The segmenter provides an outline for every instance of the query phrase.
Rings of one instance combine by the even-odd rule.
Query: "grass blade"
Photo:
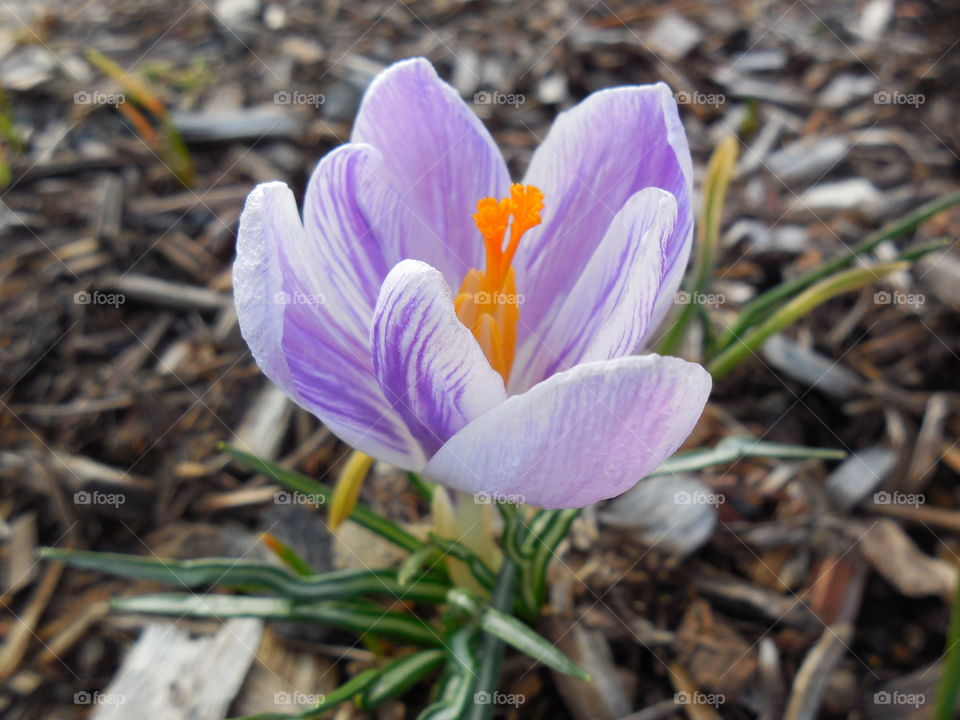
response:
[[[480,614],[480,626],[483,631],[495,636],[503,642],[528,655],[543,664],[559,672],[589,681],[589,675],[547,639],[537,633],[521,621],[492,607],[488,607]]]
[[[428,536],[430,544],[440,549],[440,551],[464,563],[469,569],[474,578],[486,589],[492,588],[495,581],[495,576],[492,570],[475,554],[471,550],[455,540],[439,536],[431,532]]]
[[[313,575],[313,571],[305,559],[300,556],[293,548],[272,534],[264,532],[261,536],[261,542],[279,559],[289,568],[299,575],[304,576],[308,576]]]
[[[657,348],[660,354],[669,355],[674,354],[683,338],[687,325],[700,306],[700,299],[705,295],[714,273],[716,253],[719,242],[719,232],[727,190],[735,169],[738,153],[738,138],[734,135],[729,135],[722,140],[712,154],[707,167],[703,191],[703,202],[697,226],[696,264],[688,286],[689,301],[684,305]]]
[[[120,611],[156,615],[189,616],[221,619],[235,617],[254,617],[292,622],[314,623],[347,629],[361,634],[370,633],[384,635],[414,644],[435,647],[442,644],[441,638],[435,629],[415,616],[382,609],[378,606],[359,606],[340,602],[296,603],[285,598],[236,596],[212,594],[206,595],[171,593],[121,598],[113,601],[112,607]]]
[[[474,690],[478,669],[478,657],[473,650],[474,640],[478,632],[475,625],[471,624],[460,629],[453,634],[450,640],[447,666],[442,680],[438,699],[427,707],[417,716],[417,720],[463,720],[471,703],[475,699]]]
[[[788,302],[763,322],[751,330],[742,338],[715,357],[707,366],[707,370],[712,374],[715,380],[722,377],[735,367],[749,354],[755,353],[769,337],[791,325],[822,303],[836,296],[868,285],[891,273],[909,267],[909,262],[892,262],[874,264],[866,267],[843,271],[814,284]]]
[[[415,552],[408,556],[400,566],[397,572],[397,580],[401,586],[406,586],[415,576],[421,572],[424,566],[431,562],[435,565],[440,562],[439,557],[440,554],[437,548],[428,545]]]
[[[545,599],[546,591],[546,577],[549,565],[555,554],[556,549],[569,532],[571,525],[580,513],[580,509],[548,510],[551,515],[551,521],[542,534],[536,536],[539,542],[525,571],[524,586],[525,594],[529,594],[528,601],[535,614],[539,613]]]
[[[476,694],[482,697],[490,697],[496,692],[499,686],[501,668],[504,652],[504,643],[495,635],[488,633],[483,636],[482,645],[480,649],[480,663],[475,685]],[[513,597],[517,574],[517,567],[509,557],[504,557],[490,603],[492,607],[502,613],[510,613],[513,605]],[[474,702],[469,713],[466,717],[467,720],[490,720],[494,707],[492,702],[482,703]]]
[[[445,656],[444,650],[427,650],[396,659],[389,663],[368,686],[361,695],[358,705],[362,710],[373,710],[384,702],[401,694],[441,664]]]
[[[235,720],[286,720],[314,718],[324,713],[328,710],[352,698],[377,679],[382,672],[384,668],[373,668],[359,674],[333,691],[325,695],[323,700],[314,707],[297,714],[263,713],[232,719]]]
[[[813,448],[797,445],[763,442],[748,437],[732,436],[724,439],[713,448],[705,448],[678,454],[665,461],[654,471],[645,477],[654,477],[701,470],[713,466],[731,463],[743,457],[751,457],[781,459],[811,459],[842,460],[848,455],[845,451],[831,448]]]
[[[884,241],[894,239],[913,230],[923,222],[942,211],[960,203],[960,191],[956,191],[925,204],[907,215],[888,224],[871,234],[852,248],[849,253],[829,261],[771,289],[755,298],[742,309],[735,322],[718,340],[715,347],[720,353],[736,342],[749,327],[757,323],[772,306],[804,290],[820,280],[850,265],[859,257],[871,251]]]
[[[222,444],[220,448],[245,465],[271,477],[276,483],[292,491],[322,497],[326,503],[332,499],[332,488],[297,472],[285,469],[273,463],[266,461],[227,444]],[[410,552],[415,552],[426,544],[391,521],[358,503],[348,517],[355,522]]]
[[[445,602],[449,584],[434,576],[421,577],[402,586],[393,570],[339,570],[318,575],[296,576],[279,567],[259,562],[221,558],[190,560],[157,559],[122,554],[45,548],[40,551],[42,557],[61,561],[71,566],[127,578],[157,582],[193,589],[203,589],[217,586],[264,588],[291,600],[314,601],[362,595],[382,595],[405,600],[439,603]]]

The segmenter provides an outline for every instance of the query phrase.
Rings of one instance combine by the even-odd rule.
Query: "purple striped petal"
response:
[[[383,154],[385,171],[384,181],[398,190],[401,205],[407,210],[397,231],[399,246],[396,260],[410,258],[422,260],[441,271],[451,286],[457,289],[468,269],[482,267],[484,246],[471,217],[481,197],[505,197],[509,187],[509,173],[497,147],[479,119],[468,107],[452,87],[440,80],[430,63],[420,57],[396,63],[378,75],[365,94],[353,130],[352,141],[373,145]]]
[[[429,456],[469,422],[507,399],[501,376],[491,367],[473,336],[456,315],[450,290],[441,273],[423,262],[407,260],[393,268],[383,283],[376,309],[372,330],[373,365],[384,393],[406,422],[411,432]]]
[[[358,336],[339,314],[326,305],[328,297],[333,301],[336,284],[326,284],[322,269],[331,261],[322,240],[304,231],[292,193],[283,183],[273,182],[257,186],[248,198],[240,222],[233,276],[235,300],[241,332],[262,371],[300,405],[320,418],[337,436],[358,449],[406,469],[420,470],[426,458],[398,415],[387,402],[373,373],[368,335]],[[343,195],[344,188],[335,188],[319,205],[343,219],[339,225],[330,225],[330,231],[353,232],[364,222],[352,209],[353,198]]]
[[[547,377],[581,363],[615,358],[634,352],[649,331],[664,269],[666,246],[676,222],[677,204],[671,193],[655,188],[647,188],[630,198],[613,220],[599,246],[563,303],[554,321],[535,342],[526,343],[516,361],[510,379],[510,392],[514,394],[523,392]]]
[[[712,379],[702,367],[677,358],[646,355],[584,364],[553,376],[521,395],[512,396],[455,434],[428,463],[423,473],[428,477],[465,492],[520,496],[520,501],[544,508],[580,507],[623,493],[656,467],[682,444],[697,422],[709,394]]]
[[[337,325],[358,339],[366,340],[380,287],[389,269],[387,256],[391,255],[384,231],[391,226],[374,225],[369,213],[377,199],[382,203],[375,214],[380,218],[387,217],[395,209],[389,201],[391,194],[382,192],[382,183],[370,179],[382,172],[382,159],[377,150],[368,145],[346,144],[335,149],[321,159],[309,181],[304,202],[304,225],[311,243],[291,248],[291,255],[304,263],[299,269],[306,286],[324,289],[326,310],[334,317]]]
[[[594,253],[616,213],[633,194],[646,187],[657,187],[672,193],[678,202],[678,220],[667,245],[664,282],[654,315],[658,323],[670,305],[689,256],[693,219],[691,210],[692,166],[688,145],[672,93],[664,83],[652,85],[623,87],[595,92],[575,107],[561,114],[532,158],[524,182],[538,186],[545,193],[544,223],[523,236],[516,260],[518,290],[526,299],[521,318],[520,342],[534,341],[554,319],[561,303]]]

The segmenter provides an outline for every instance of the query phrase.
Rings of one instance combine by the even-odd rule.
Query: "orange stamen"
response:
[[[543,192],[531,185],[513,184],[508,198],[498,200],[490,197],[479,200],[473,218],[484,242],[486,253],[484,270],[472,269],[468,272],[455,299],[455,307],[458,317],[473,333],[490,363],[507,382],[514,355],[521,297],[517,293],[512,262],[521,238],[526,232],[540,223],[543,206]],[[510,232],[504,248],[504,242],[508,227]]]

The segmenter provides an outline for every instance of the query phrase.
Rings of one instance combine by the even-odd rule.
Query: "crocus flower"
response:
[[[302,219],[291,190],[279,181],[258,185],[248,197],[241,219],[233,279],[240,329],[263,373],[345,442],[370,455],[463,492],[510,498],[545,508],[578,507],[623,493],[678,448],[700,417],[712,383],[702,367],[677,358],[631,354],[647,340],[672,303],[689,255],[692,232],[690,155],[673,96],[664,84],[622,87],[596,92],[560,116],[533,156],[522,184],[511,185],[505,162],[479,119],[423,58],[392,64],[373,81],[362,101],[350,140],[321,159],[308,183]]]

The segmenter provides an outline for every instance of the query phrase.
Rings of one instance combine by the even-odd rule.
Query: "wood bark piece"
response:
[[[0,650],[0,679],[7,678],[16,670],[31,644],[31,640],[36,637],[35,630],[59,582],[64,567],[59,563],[49,563],[28,604],[26,611],[17,617],[11,627]]]
[[[691,720],[721,720],[716,708],[725,702],[726,698],[721,694],[708,694],[702,692],[693,678],[680,663],[673,663],[670,667],[670,677],[676,691],[674,698],[674,703],[685,710],[687,717]]]
[[[924,554],[901,527],[894,520],[882,519],[875,522],[862,536],[858,547],[876,571],[903,594],[912,597],[938,595],[946,599],[950,599],[956,580],[956,570],[949,562]]]
[[[903,489],[907,493],[915,493],[923,490],[932,476],[932,472],[938,465],[944,440],[944,423],[956,406],[955,401],[947,393],[941,392],[931,396],[928,402],[920,431],[917,437],[915,448]]]
[[[578,624],[571,629],[569,621],[556,618],[550,624],[550,637],[562,651],[590,674],[591,683],[554,673],[557,687],[573,717],[579,720],[613,720],[629,712],[631,707],[622,679],[616,668],[608,642],[601,632],[588,629]]]
[[[149,624],[126,658],[114,679],[102,693],[78,693],[75,700],[95,705],[94,720],[223,720],[244,679],[255,656],[263,630],[263,623],[255,618],[230,619],[214,636],[193,638],[173,624]]]
[[[106,279],[104,285],[123,294],[126,300],[136,300],[147,303],[184,309],[209,310],[220,310],[232,300],[229,295],[198,286],[164,280],[144,275],[127,274]]]
[[[826,688],[834,669],[846,650],[852,635],[853,627],[849,622],[825,628],[820,638],[805,658],[794,680],[789,701],[783,720],[815,720]]]
[[[727,696],[731,700],[742,692],[755,675],[757,664],[756,646],[749,643],[722,617],[714,613],[709,603],[704,600],[697,600],[690,604],[677,631],[676,647],[679,661],[689,672],[695,685],[700,688]]]
[[[267,383],[251,404],[233,438],[233,442],[241,449],[265,460],[275,460],[294,407],[285,392],[271,383]]]

